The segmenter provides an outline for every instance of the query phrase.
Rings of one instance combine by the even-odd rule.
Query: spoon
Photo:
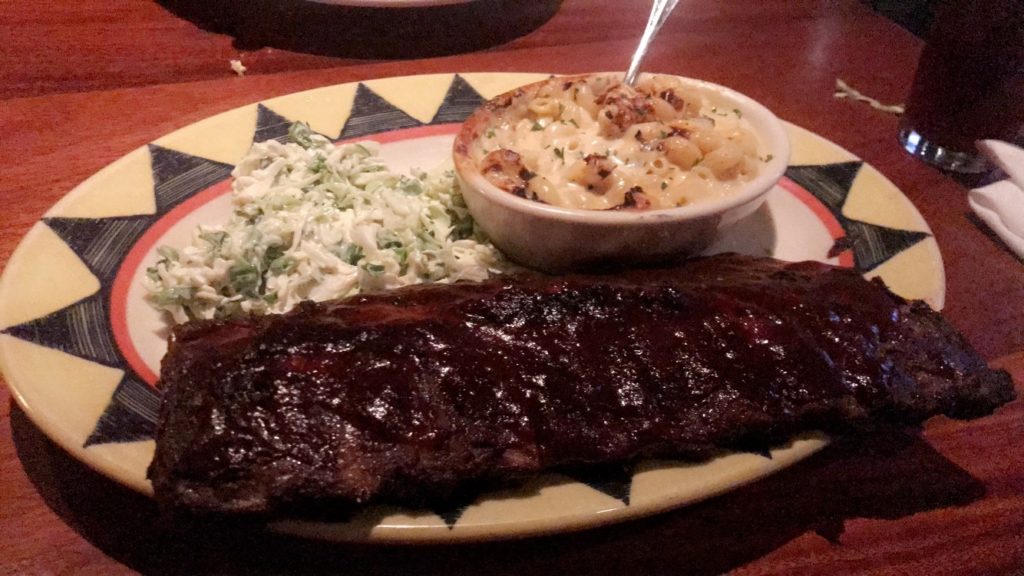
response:
[[[669,15],[677,4],[679,0],[654,0],[651,13],[639,44],[634,53],[628,70],[625,76],[624,83],[634,87],[640,72],[640,66],[649,49],[651,43]]]

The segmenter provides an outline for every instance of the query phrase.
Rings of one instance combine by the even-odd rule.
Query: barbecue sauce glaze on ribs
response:
[[[815,263],[792,263],[731,255],[695,260],[674,268],[598,275],[500,277],[480,284],[425,285],[320,304],[306,303],[286,315],[189,323],[176,329],[162,367],[163,400],[154,461],[148,471],[162,506],[179,511],[271,514],[313,502],[356,505],[372,501],[416,505],[444,502],[466,486],[521,477],[541,471],[629,461],[645,457],[708,458],[725,449],[759,449],[806,430],[844,432],[884,421],[916,423],[936,413],[968,418],[984,415],[1014,397],[1008,374],[991,370],[952,327],[922,302],[908,302],[852,271]]]

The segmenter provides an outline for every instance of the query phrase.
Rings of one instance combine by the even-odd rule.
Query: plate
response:
[[[197,223],[224,220],[230,210],[228,173],[254,141],[285,137],[291,121],[304,120],[316,131],[337,140],[376,138],[392,170],[432,167],[447,159],[458,124],[479,104],[490,97],[547,75],[540,74],[472,73],[401,77],[323,87],[237,108],[178,130],[124,156],[81,184],[51,208],[20,242],[0,280],[0,367],[17,403],[47,435],[84,463],[139,492],[152,493],[145,473],[154,449],[152,433],[160,398],[154,388],[167,330],[159,314],[143,302],[140,279],[161,244],[181,245]],[[902,193],[879,172],[836,145],[799,127],[787,125],[793,143],[792,166],[758,212],[715,242],[711,251],[737,251],[794,260],[815,259],[855,268],[868,277],[879,277],[898,294],[942,308],[946,281],[939,250],[925,221]],[[446,542],[516,537],[584,528],[646,515],[703,499],[764,476],[806,457],[825,445],[826,439],[809,434],[763,455],[736,452],[701,464],[655,461],[584,477],[544,475],[518,489],[489,494],[454,509],[414,511],[372,506],[345,523],[284,522],[274,528],[307,536],[345,540]]]

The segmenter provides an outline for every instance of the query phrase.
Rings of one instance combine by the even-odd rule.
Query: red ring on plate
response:
[[[777,184],[789,192],[808,208],[824,226],[835,242],[846,236],[846,232],[834,215],[820,200],[794,181],[784,176]],[[855,266],[852,250],[846,248],[838,256],[838,262],[841,267],[851,268]]]

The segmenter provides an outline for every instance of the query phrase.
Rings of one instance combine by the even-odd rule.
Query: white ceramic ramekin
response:
[[[772,155],[755,177],[728,196],[675,208],[656,210],[602,211],[562,208],[519,197],[498,188],[485,179],[469,152],[471,142],[483,135],[493,118],[515,98],[527,97],[546,82],[563,82],[577,77],[559,77],[522,87],[492,99],[467,119],[454,142],[454,164],[468,208],[482,229],[509,258],[526,266],[554,272],[605,264],[620,265],[640,264],[672,259],[698,253],[710,244],[719,229],[733,224],[756,210],[786,169],[790,155],[789,141],[783,124],[771,111],[756,101],[729,88],[703,81],[679,77],[686,87],[705,96],[710,104],[724,110],[738,109],[761,140],[763,148]]]

